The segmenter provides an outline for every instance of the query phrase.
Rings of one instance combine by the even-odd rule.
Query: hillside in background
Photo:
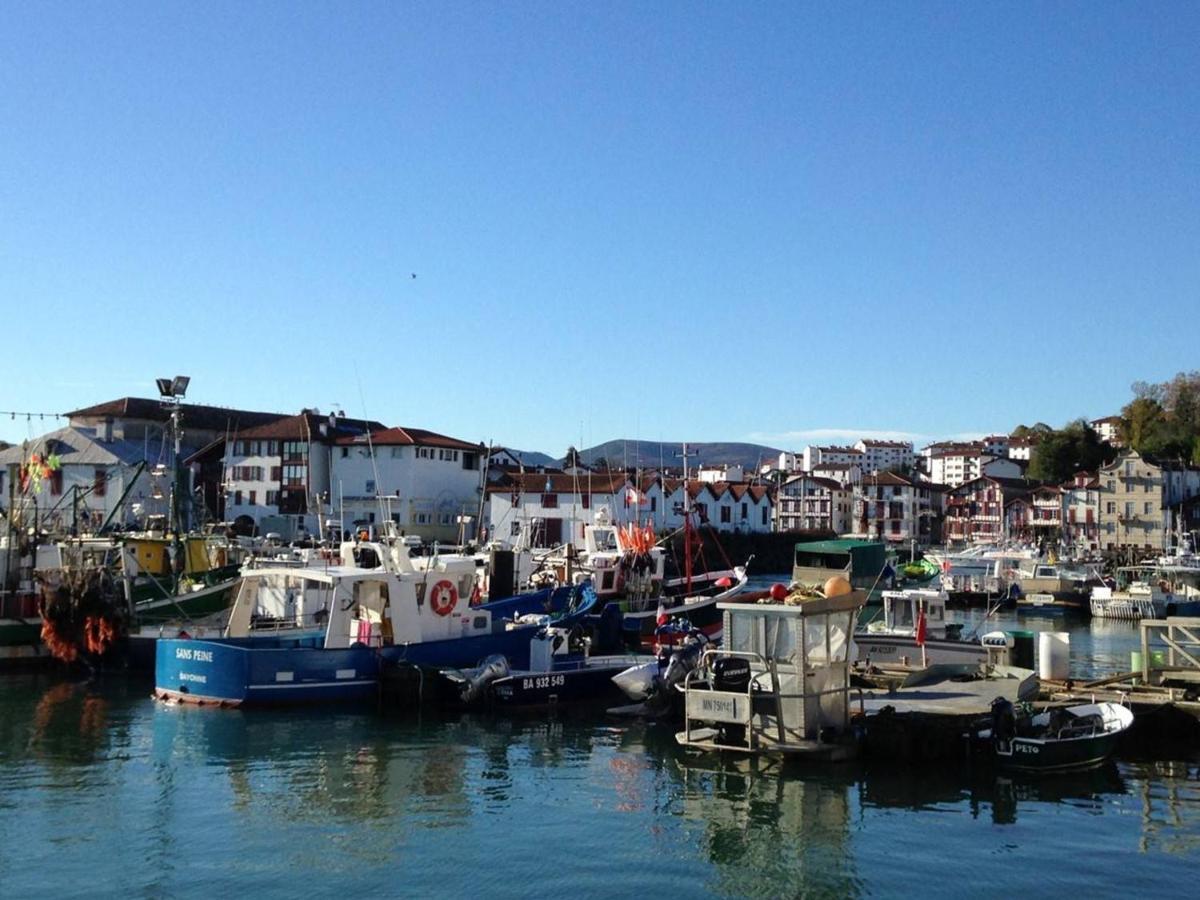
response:
[[[544,453],[536,451],[525,451],[509,448],[508,451],[518,458],[526,467],[533,468],[541,466],[557,467],[561,465],[561,460]]]
[[[682,442],[666,443],[617,439],[581,451],[580,456],[585,463],[590,465],[602,458],[614,467],[656,468],[660,467],[679,468],[683,464],[678,455],[682,449]],[[780,450],[762,445],[736,442],[689,443],[689,460],[689,467],[700,465],[711,466],[729,464],[741,464],[750,472],[756,471],[760,463],[777,461]]]

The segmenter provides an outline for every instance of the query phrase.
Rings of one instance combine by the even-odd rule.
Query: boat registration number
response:
[[[542,689],[553,687],[562,687],[565,683],[565,677],[562,675],[551,675],[526,678],[522,681],[522,690]]]

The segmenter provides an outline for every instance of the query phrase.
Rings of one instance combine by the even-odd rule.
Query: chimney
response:
[[[101,426],[100,433],[100,440],[104,443],[111,443],[113,439],[113,421],[111,417],[105,419]]]

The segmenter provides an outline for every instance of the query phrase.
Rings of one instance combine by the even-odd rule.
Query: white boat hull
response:
[[[914,636],[899,635],[882,633],[878,634],[859,633],[854,636],[854,643],[857,648],[857,660],[861,662],[884,663],[922,664],[922,648],[918,645]],[[970,664],[987,662],[987,652],[980,642],[928,638],[924,644],[925,660],[930,664]]]

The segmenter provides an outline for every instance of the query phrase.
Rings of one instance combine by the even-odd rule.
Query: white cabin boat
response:
[[[983,663],[988,661],[988,648],[981,639],[963,637],[963,624],[948,622],[946,614],[947,594],[944,590],[911,589],[882,592],[883,615],[854,632],[858,661],[873,663],[896,663],[916,665],[950,663]],[[924,653],[917,641],[918,623],[923,612],[925,619]]]

